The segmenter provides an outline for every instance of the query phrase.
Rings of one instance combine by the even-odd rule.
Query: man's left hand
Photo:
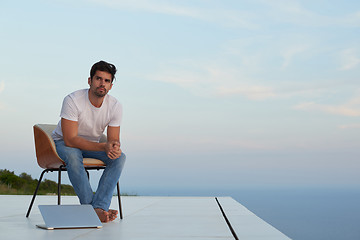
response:
[[[122,152],[120,148],[120,142],[116,141],[110,141],[112,142],[107,142],[106,146],[106,150],[107,156],[111,159],[115,159],[120,157]]]

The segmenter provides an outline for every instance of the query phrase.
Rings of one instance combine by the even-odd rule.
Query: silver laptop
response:
[[[83,228],[101,228],[102,224],[95,211],[92,205],[38,205],[39,208],[44,221],[46,225],[37,225],[37,227],[46,229],[50,230],[55,229],[60,229]]]

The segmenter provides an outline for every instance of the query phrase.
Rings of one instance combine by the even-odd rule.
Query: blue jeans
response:
[[[62,139],[55,142],[57,152],[61,159],[65,162],[69,178],[78,197],[81,204],[90,204],[95,208],[100,208],[108,212],[114,189],[120,177],[125,161],[126,157],[123,152],[120,157],[116,159],[111,159],[102,151],[86,151],[75,148],[67,147]],[[92,190],[85,170],[83,164],[83,158],[93,158],[98,159],[105,163],[106,166],[100,179],[96,193],[94,194]]]

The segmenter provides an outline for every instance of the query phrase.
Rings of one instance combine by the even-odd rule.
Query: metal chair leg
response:
[[[44,173],[49,171],[47,170],[49,169],[45,169],[41,174],[39,179],[38,182],[38,183],[33,196],[29,207],[27,212],[26,217],[28,217],[32,208],[33,204],[35,200],[36,195],[43,177]]]
[[[38,181],[37,186],[36,188],[30,204],[27,212],[26,217],[29,217],[30,213],[36,197],[41,182],[45,173],[46,173],[49,171],[58,171],[58,205],[61,205],[61,171],[66,171],[66,170],[65,166],[60,166],[59,169],[46,169],[42,172]],[[117,187],[118,201],[119,207],[120,219],[123,219],[122,205],[121,204],[120,191],[119,182],[117,182]],[[89,179],[89,173],[86,168],[86,171]]]
[[[117,182],[117,186],[118,200],[119,207],[120,219],[123,219],[123,216],[121,203],[120,192],[119,182]]]
[[[61,174],[62,166],[60,166],[58,172],[58,205],[61,205]]]

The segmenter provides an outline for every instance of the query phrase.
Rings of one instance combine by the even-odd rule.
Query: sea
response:
[[[293,240],[360,240],[360,188],[323,188],[319,187],[313,188],[300,187],[292,188],[288,187],[284,188],[259,188],[250,188],[226,190],[210,190],[202,189],[194,191],[186,190],[178,190],[171,192],[166,191],[166,193],[159,191],[155,195],[180,196],[229,196],[236,200],[262,219],[280,231]]]
[[[279,230],[293,240],[360,240],[360,189],[340,189],[318,188],[312,189],[302,188],[294,189],[254,189],[242,190],[232,193],[232,197],[258,216]]]

